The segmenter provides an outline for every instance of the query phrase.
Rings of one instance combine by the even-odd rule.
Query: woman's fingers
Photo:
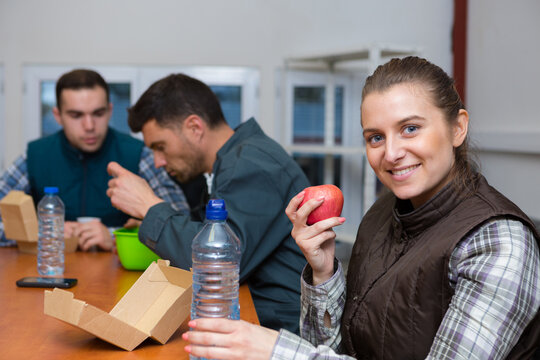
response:
[[[329,230],[344,223],[346,219],[343,217],[332,217],[318,222],[310,226],[306,226],[301,228],[297,227],[293,227],[291,234],[293,238],[297,241],[302,241],[313,238],[319,234]]]
[[[183,336],[185,335],[185,339],[190,341],[190,343],[200,345],[206,346],[223,347],[227,347],[230,345],[230,341],[228,341],[228,334],[217,332],[219,328],[215,328],[214,332],[199,330],[186,333]]]
[[[285,210],[286,215],[289,217],[290,221],[294,223],[295,217],[296,212],[305,195],[305,191],[301,191],[301,192],[292,198],[287,206]]]
[[[291,199],[285,211],[290,220],[295,226],[300,225],[306,225],[307,218],[312,211],[321,205],[324,200],[324,196],[316,199],[311,199],[298,208],[304,198],[305,192],[303,191]]]
[[[192,320],[188,323],[189,327],[198,331],[212,331],[224,333],[230,333],[238,329],[242,325],[242,321],[233,320],[222,318],[199,318],[201,319]]]
[[[297,211],[296,215],[298,220],[301,220],[304,225],[307,221],[308,216],[310,215],[312,211],[319,207],[324,201],[324,197],[322,195],[321,197],[309,200],[300,207]]]
[[[248,359],[269,359],[278,334],[278,332],[240,320],[216,319],[197,319],[189,322],[191,330],[182,335],[183,339],[191,343],[184,348],[189,353],[195,356],[216,359],[239,359],[243,360]]]
[[[214,319],[209,318],[205,319],[198,319],[190,321],[189,325],[192,330],[182,335],[184,340],[189,341],[189,345],[185,347],[185,350],[192,355],[204,358],[213,359],[236,359],[240,357],[232,355],[235,353],[246,349],[234,348],[235,346],[231,338],[235,332],[237,338],[242,336],[242,329],[245,324],[241,321],[225,319]],[[244,333],[248,330],[245,328]]]
[[[185,351],[194,356],[207,359],[218,359],[223,360],[236,359],[232,356],[230,348],[228,348],[209,346],[203,346],[190,344],[185,347]]]

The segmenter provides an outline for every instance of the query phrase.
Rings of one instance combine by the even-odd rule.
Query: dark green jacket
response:
[[[242,258],[240,270],[241,282],[246,282],[249,286],[261,324],[274,329],[285,328],[298,334],[300,307],[300,275],[306,261],[291,235],[292,226],[284,211],[291,198],[309,185],[303,171],[281,146],[264,134],[253,118],[236,128],[235,133],[219,151],[213,169],[214,174],[211,197],[224,199],[228,210],[228,223],[242,241]],[[165,202],[151,208],[143,221],[139,234],[140,240],[163,257],[171,260],[173,265],[187,269],[191,266],[191,241],[203,226],[202,222],[192,221],[189,216],[177,213]]]
[[[101,148],[96,153],[83,153],[70,145],[63,131],[58,132],[52,135],[30,142],[27,149],[27,165],[31,194],[36,205],[43,196],[45,186],[59,186],[59,194],[65,205],[67,221],[75,221],[78,216],[91,216],[100,217],[103,224],[110,227],[118,227],[123,225],[128,218],[127,215],[114,208],[106,194],[110,177],[105,169],[110,161],[116,161],[132,172],[138,173],[143,145],[142,141],[109,128],[106,138]]]

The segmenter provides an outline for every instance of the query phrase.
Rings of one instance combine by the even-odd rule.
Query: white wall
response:
[[[285,57],[348,50],[375,43],[421,47],[424,56],[451,72],[451,31],[454,1],[410,0],[371,1],[367,0],[205,0],[201,1],[181,0],[94,0],[90,1],[76,0],[1,0],[0,5],[0,62],[5,64],[5,84],[6,114],[5,159],[8,164],[24,149],[21,115],[22,111],[22,67],[26,64],[185,65],[236,65],[258,67],[261,72],[260,107],[260,122],[269,135],[277,138],[279,126],[274,124],[276,87],[275,70],[281,66]]]
[[[467,83],[467,106],[471,116],[472,138],[480,150],[479,157],[483,171],[489,182],[506,195],[532,217],[540,220],[540,113],[539,109],[540,99],[539,85],[540,81],[540,1],[536,0],[469,0]]]

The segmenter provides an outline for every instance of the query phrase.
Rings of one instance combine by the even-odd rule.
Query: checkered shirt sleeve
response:
[[[346,355],[340,355],[335,352],[340,350],[341,339],[340,324],[345,302],[345,280],[341,263],[337,262],[337,269],[331,279],[317,286],[310,286],[312,273],[309,264],[304,270],[302,276],[302,293],[301,297],[302,309],[300,322],[302,338],[286,330],[281,330],[273,350],[271,359],[288,360],[321,360],[354,359]],[[325,325],[325,313],[330,323]]]
[[[139,167],[139,175],[147,181],[154,192],[158,197],[171,204],[174,209],[185,213],[189,213],[189,206],[181,189],[169,176],[163,168],[156,168],[154,165],[154,160],[152,151],[148,148],[144,146],[141,156]]]
[[[428,359],[504,359],[519,339],[524,329],[533,318],[540,306],[540,257],[538,247],[531,231],[519,221],[507,219],[499,219],[486,222],[470,235],[460,242],[452,254],[449,265],[450,282],[455,288],[455,293],[434,340]]]
[[[30,189],[26,161],[26,154],[21,154],[4,172],[0,178],[0,199],[2,199],[12,190],[18,190],[23,191],[26,193],[30,193]],[[15,242],[10,240],[6,240],[4,234],[4,227],[2,222],[0,222],[0,247],[10,246],[14,246]]]
[[[172,205],[174,209],[178,211],[189,212],[189,208],[184,195],[181,189],[168,175],[164,169],[158,169],[154,167],[153,155],[151,150],[144,146],[139,164],[139,175],[145,179],[153,190],[156,195]],[[15,159],[15,162],[9,166],[0,178],[0,200],[12,190],[20,190],[30,194],[30,188],[26,160],[26,153]],[[0,246],[10,246],[15,243],[4,238],[3,223],[0,222]]]
[[[518,340],[526,326],[540,309],[540,257],[539,250],[532,232],[519,221],[504,219],[497,219],[485,223],[460,242],[453,252],[449,264],[450,284],[455,290],[450,306],[438,330],[427,359],[504,359]],[[303,280],[302,285],[302,336],[306,337],[309,341],[282,329],[273,350],[272,359],[286,360],[323,359],[352,359],[351,357],[336,354],[333,349],[339,349],[339,321],[341,317],[343,306],[339,299],[330,295],[340,287],[345,291],[344,278],[341,285],[335,277],[314,289],[323,288],[313,292]],[[332,328],[324,328],[323,309],[327,309],[332,320]],[[337,325],[334,330],[333,307],[342,309],[336,311]],[[311,300],[307,293],[315,294]],[[325,344],[315,346],[311,344]]]

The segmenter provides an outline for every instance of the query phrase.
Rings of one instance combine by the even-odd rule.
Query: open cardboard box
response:
[[[14,190],[9,192],[0,202],[0,210],[4,227],[5,238],[17,241],[20,252],[27,253],[37,254],[38,227],[38,223],[35,206],[32,197],[21,191]]]
[[[90,305],[83,301],[75,299],[72,292],[56,288],[52,291],[46,290],[44,301],[44,313],[80,328],[125,350],[131,351],[149,336],[164,345],[173,334],[190,315],[192,287],[192,272],[169,266],[169,261],[161,259],[152,263],[109,313]]]

